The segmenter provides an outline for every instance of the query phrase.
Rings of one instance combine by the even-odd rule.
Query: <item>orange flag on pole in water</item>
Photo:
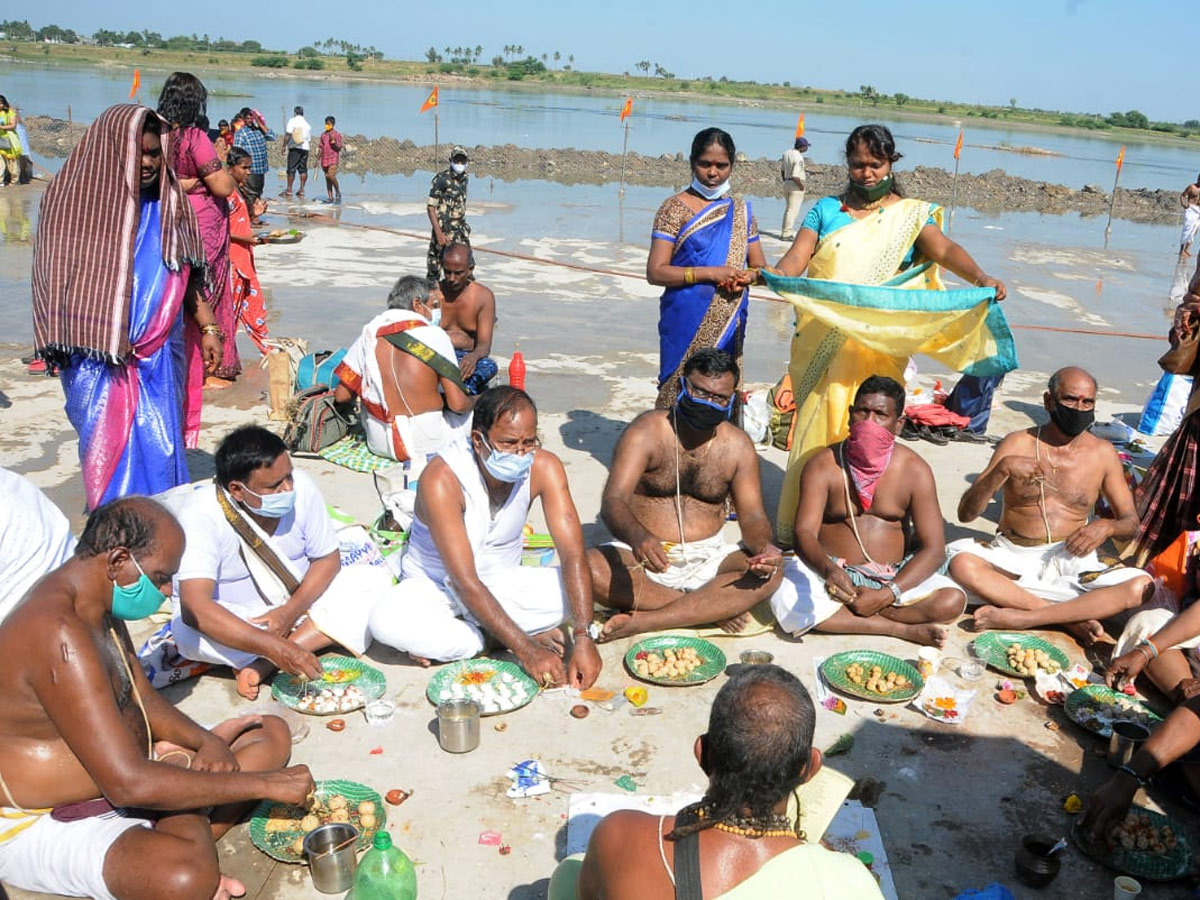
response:
[[[129,98],[132,99],[136,96],[140,88],[140,69],[135,69],[133,76]]]
[[[1121,171],[1125,154],[1125,147],[1123,144],[1116,158],[1116,168],[1118,173]]]
[[[619,122],[623,122],[627,118],[631,116],[632,112],[632,97],[627,97],[627,98],[621,110],[619,117]]]
[[[436,84],[430,94],[420,108],[419,114],[424,112],[439,105],[439,94],[438,87]]]
[[[964,133],[961,128],[954,149],[954,157],[956,160],[960,159],[964,138]]]
[[[799,114],[794,137],[797,138],[803,137],[805,133],[805,117],[803,113]]]

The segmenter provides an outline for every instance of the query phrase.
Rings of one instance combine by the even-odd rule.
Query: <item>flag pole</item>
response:
[[[947,221],[946,233],[949,235],[952,229],[956,205],[957,189],[957,180],[959,173],[960,160],[956,156],[955,163],[955,167],[952,182],[952,195],[949,214]]]
[[[626,157],[628,145],[629,127],[628,116],[624,124],[624,132],[623,149],[621,161],[621,171],[619,195],[624,195],[625,189],[626,161]]]
[[[1112,229],[1112,223],[1118,186],[1123,162],[1124,147],[1122,147],[1118,162],[1114,179],[1114,185],[1110,201],[1108,213],[1108,218],[1105,231],[1105,249],[1109,248],[1108,247]]]
[[[435,154],[434,161],[435,171],[440,162],[439,143],[439,115],[438,110],[435,106],[434,111],[434,130],[435,134],[434,153]]]

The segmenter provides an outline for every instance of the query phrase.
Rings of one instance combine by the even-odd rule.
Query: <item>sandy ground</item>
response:
[[[311,766],[317,778],[352,778],[383,792],[395,787],[415,790],[412,800],[387,812],[395,841],[417,861],[422,898],[540,898],[565,841],[566,795],[518,801],[506,799],[504,771],[517,760],[539,755],[553,774],[587,781],[587,790],[617,793],[614,780],[629,773],[642,794],[669,794],[703,785],[690,751],[723,676],[700,688],[650,688],[651,704],[663,708],[662,716],[637,718],[597,711],[582,721],[568,717],[566,703],[549,695],[504,718],[504,732],[485,719],[481,748],[463,757],[443,754],[435,738],[432,708],[423,696],[429,673],[386,649],[372,648],[367,656],[385,672],[399,711],[390,726],[375,729],[353,714],[344,733],[331,733],[315,718],[309,736],[295,747],[294,760]],[[1111,893],[1112,874],[1070,848],[1055,886],[1041,893],[1022,887],[1013,876],[1013,855],[1023,833],[1066,834],[1072,820],[1060,810],[1062,798],[1073,790],[1085,796],[1107,776],[1100,742],[1032,698],[1004,708],[991,699],[996,679],[991,673],[975,685],[979,693],[965,725],[938,725],[910,708],[848,700],[846,716],[819,710],[815,743],[826,748],[845,732],[855,735],[854,749],[830,764],[854,778],[870,776],[885,784],[875,807],[901,898],[948,898],[998,880],[1019,897],[1099,898]],[[598,518],[600,494],[614,443],[625,423],[653,402],[654,339],[612,315],[612,329],[631,336],[624,352],[586,355],[588,306],[560,298],[601,301],[624,289],[605,277],[560,275],[562,283],[539,284],[525,312],[500,325],[529,333],[541,315],[547,334],[524,347],[529,388],[544,410],[540,424],[545,446],[563,458],[589,542],[606,537]],[[26,345],[0,344],[0,388],[13,404],[0,412],[0,464],[30,476],[80,525],[82,505],[75,435],[63,417],[60,387],[55,380],[28,376],[16,360]],[[189,457],[194,479],[211,476],[211,452],[233,424],[266,421],[264,372],[252,366],[234,389],[208,396],[200,450]],[[877,648],[912,660],[916,648],[893,639],[811,636],[799,641],[770,634],[719,641],[731,661],[744,649],[767,649],[811,686],[814,660],[846,648]],[[247,881],[250,897],[284,900],[314,895],[305,868],[274,863],[253,848],[242,825],[219,846],[224,870]],[[298,286],[329,274],[327,229],[311,225],[310,240],[259,254],[261,273],[274,305],[313,301]],[[397,272],[423,269],[424,245],[397,240],[343,252],[347,293],[384,291]],[[914,445],[935,469],[942,510],[952,512],[964,487],[986,462],[989,448],[958,443],[942,448],[922,443]],[[300,459],[296,464],[313,475],[327,500],[365,523],[379,512],[370,478],[318,460]],[[209,723],[246,710],[228,678],[211,675],[170,688],[169,696],[198,721]],[[1038,411],[1046,372],[1020,371],[1009,377],[997,402],[993,433],[1026,426]],[[629,642],[605,646],[599,686],[618,691],[633,682],[620,663]],[[767,504],[773,511],[787,457],[767,448],[760,453]],[[514,291],[542,276],[530,262],[497,269],[493,286]],[[946,656],[963,658],[972,635],[962,624],[952,627]],[[485,828],[502,832],[511,856],[476,843]],[[1103,398],[1105,415],[1134,413],[1131,403],[1109,391]],[[1046,633],[1074,661],[1085,662],[1085,653],[1065,634]],[[983,519],[968,528],[949,524],[947,537],[991,533],[992,523]],[[317,318],[345,316],[329,299],[309,312]],[[1154,897],[1189,897],[1182,887],[1154,888]],[[567,319],[551,321],[544,313],[551,303],[567,311]],[[636,309],[639,322],[653,308],[648,295]],[[541,529],[540,507],[530,518]]]

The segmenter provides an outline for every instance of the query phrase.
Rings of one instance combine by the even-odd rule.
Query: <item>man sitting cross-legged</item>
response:
[[[375,640],[404,651],[423,663],[472,657],[485,648],[485,630],[516,656],[519,663],[539,684],[590,688],[601,670],[601,659],[588,631],[593,615],[592,593],[586,565],[581,527],[562,462],[551,452],[539,448],[537,410],[528,393],[506,385],[485,390],[474,406],[470,447],[453,444],[431,461],[419,481],[413,522],[397,601],[377,604],[370,618],[370,630]],[[561,568],[522,567],[523,529],[533,501],[540,498],[548,528],[561,561]],[[573,646],[566,666],[561,625],[569,612],[573,621]]]
[[[216,482],[190,496],[180,518],[188,540],[179,573],[180,603],[171,627],[180,653],[188,659],[235,668],[238,694],[255,700],[261,681],[276,669],[313,678],[322,672],[314,653],[336,643],[360,655],[369,643],[367,624],[372,606],[392,590],[391,576],[385,568],[363,565],[341,567],[338,539],[319,491],[308,475],[295,469],[280,437],[258,426],[242,426],[225,437],[215,453]]]
[[[782,562],[781,551],[772,544],[772,529],[763,505],[758,457],[748,435],[729,421],[739,371],[730,353],[703,348],[686,360],[678,398],[672,409],[644,412],[627,427],[615,449],[600,514],[616,541],[588,551],[594,594],[598,603],[621,611],[606,623],[602,640],[612,640],[654,630],[719,623],[729,632],[741,631],[748,622],[748,611],[775,591]],[[723,535],[726,504],[732,499],[742,535],[742,544],[727,543]]]
[[[892,378],[875,375],[862,382],[850,411],[849,438],[816,454],[805,466],[801,478],[801,497],[794,526],[798,559],[787,561],[782,585],[772,598],[771,606],[782,628],[796,636],[812,629],[833,633],[883,634],[931,646],[943,646],[947,630],[939,624],[953,621],[965,608],[965,593],[940,571],[945,565],[944,527],[932,469],[921,457],[895,440],[903,425],[905,389]]]
[[[1093,421],[1097,388],[1095,379],[1083,369],[1068,366],[1052,375],[1043,401],[1051,422],[1008,434],[996,449],[988,465],[959,501],[958,519],[965,524],[982,515],[995,493],[1003,488],[1003,504],[996,536],[988,545],[968,538],[951,544],[950,575],[985,602],[973,615],[978,629],[1024,629],[1063,624],[1086,645],[1104,636],[1102,620],[1140,606],[1154,595],[1153,581],[1143,570],[1127,567],[1105,568],[1095,551],[1109,539],[1127,540],[1139,525],[1133,498],[1114,447],[1087,431]],[[1107,501],[1114,518],[1089,518],[1101,496]]]
[[[11,887],[51,894],[111,900],[218,900],[245,893],[243,884],[221,875],[215,841],[237,823],[252,801],[264,800],[301,805],[315,786],[306,766],[284,768],[292,746],[287,726],[279,718],[255,715],[227,721],[206,731],[153,690],[136,658],[124,623],[154,614],[167,596],[184,547],[184,534],[169,512],[150,499],[135,497],[115,501],[92,512],[71,558],[40,581],[0,626],[0,768],[0,880]]]

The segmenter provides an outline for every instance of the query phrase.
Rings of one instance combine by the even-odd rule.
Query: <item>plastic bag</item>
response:
[[[742,428],[756,445],[768,443],[770,415],[765,391],[759,390],[747,394],[742,411]]]

